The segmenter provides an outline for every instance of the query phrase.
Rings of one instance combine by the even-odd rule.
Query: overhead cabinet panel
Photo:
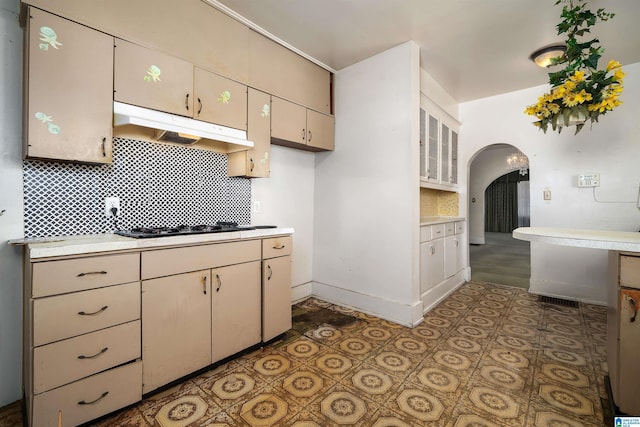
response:
[[[27,26],[28,41],[26,46],[25,85],[26,90],[25,105],[25,157],[67,160],[94,163],[111,163],[113,68],[112,37],[34,8],[29,8]]]
[[[114,99],[120,102],[190,117],[193,113],[193,64],[157,51],[148,49],[120,39],[116,39],[114,55],[115,66],[114,85]]]
[[[218,75],[196,67],[194,70],[194,118],[208,122],[225,125],[236,129],[247,130],[247,86]]]

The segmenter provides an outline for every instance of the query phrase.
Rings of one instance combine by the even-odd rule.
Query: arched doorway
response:
[[[495,144],[484,148],[474,155],[469,168],[469,258],[471,270],[471,280],[482,281],[525,288],[529,288],[530,272],[530,248],[528,242],[513,239],[511,231],[519,226],[529,226],[529,211],[528,172],[522,176],[519,170],[508,170],[507,165],[507,158],[511,155],[519,152],[516,147],[505,144]]]

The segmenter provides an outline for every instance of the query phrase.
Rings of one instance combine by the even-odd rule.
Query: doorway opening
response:
[[[506,158],[518,150],[512,146],[503,144],[489,146],[477,153],[471,164],[469,178],[469,229],[471,280],[494,283],[525,288],[529,288],[530,274],[530,243],[512,238],[512,230],[530,225],[530,215],[529,172],[507,171]]]

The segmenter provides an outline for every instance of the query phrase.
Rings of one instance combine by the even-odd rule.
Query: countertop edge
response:
[[[514,238],[532,242],[552,244],[557,245],[598,249],[636,252],[640,252],[640,233],[628,231],[611,231],[603,230],[571,229],[548,227],[522,227],[514,230],[512,234]]]
[[[24,238],[19,244],[14,241],[11,243],[25,245],[29,253],[29,258],[33,260],[38,259],[65,256],[81,255],[128,250],[140,250],[157,248],[161,247],[191,245],[234,241],[248,239],[255,239],[273,236],[294,234],[294,229],[289,227],[274,228],[240,231],[233,232],[162,237],[156,238],[138,239],[111,234],[105,234],[78,236],[63,236],[44,241],[30,241]]]
[[[425,226],[444,223],[461,221],[465,221],[467,219],[463,217],[452,216],[454,217],[442,216],[436,216],[432,217],[420,217],[420,226]]]

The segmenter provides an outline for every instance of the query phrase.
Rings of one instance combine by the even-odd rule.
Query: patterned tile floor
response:
[[[465,284],[425,316],[425,322],[412,329],[312,298],[294,306],[294,327],[284,340],[243,356],[97,422],[94,426],[159,426],[163,427],[210,426],[345,426],[532,426],[603,426],[606,324],[605,307],[582,304],[577,308],[538,303],[536,297],[521,289],[478,282]],[[20,423],[15,412],[8,422]],[[323,324],[313,323],[314,318],[328,320]],[[17,425],[4,423],[0,418],[0,426]]]

